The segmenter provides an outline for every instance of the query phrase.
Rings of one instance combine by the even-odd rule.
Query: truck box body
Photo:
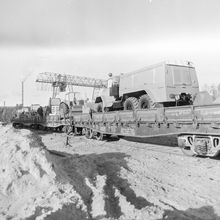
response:
[[[189,93],[193,95],[199,92],[199,87],[195,69],[192,65],[188,64],[173,64],[165,62],[154,65],[135,71],[126,74],[122,74],[120,78],[119,94],[120,96],[124,94],[131,93],[142,90],[145,90],[148,95],[152,98],[154,102],[165,102],[174,101],[170,97],[171,94],[178,95],[182,93]]]

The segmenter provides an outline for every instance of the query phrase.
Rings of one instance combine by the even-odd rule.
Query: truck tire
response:
[[[138,102],[137,98],[133,97],[130,97],[126,99],[124,103],[124,110],[137,110],[138,108]]]
[[[60,111],[62,111],[64,115],[68,114],[69,112],[69,107],[65,102],[61,102],[59,107]]]
[[[153,102],[150,97],[149,95],[145,94],[141,96],[138,103],[138,108],[141,109],[151,109],[153,106]]]

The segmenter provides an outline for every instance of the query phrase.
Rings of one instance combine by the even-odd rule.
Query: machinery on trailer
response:
[[[45,72],[39,74],[36,82],[43,84],[47,84],[52,86],[53,91],[52,98],[50,98],[49,105],[42,110],[42,107],[34,105],[35,108],[30,111],[24,112],[22,111],[17,113],[17,114],[12,120],[13,126],[18,127],[29,127],[50,129],[57,130],[62,130],[65,126],[65,130],[69,130],[70,120],[71,116],[77,113],[81,113],[84,104],[84,100],[78,100],[76,97],[76,92],[73,91],[73,85],[82,86],[92,87],[95,89],[105,87],[107,82],[103,80],[90,78],[86,77],[78,77],[64,74],[60,74]],[[66,99],[61,101],[61,98],[57,98],[58,92],[66,92],[67,86],[70,91],[66,95]]]
[[[110,77],[108,81],[108,88],[103,88],[99,96],[97,97],[95,102],[99,104],[97,110],[99,112],[105,110],[124,110],[149,109],[158,106],[163,106],[167,107],[172,106],[176,106],[189,105],[193,103],[193,99],[199,91],[198,81],[195,69],[191,62],[162,62],[139,70],[124,74],[121,74],[117,76],[109,75]]]
[[[36,82],[46,84],[51,84],[53,89],[53,97],[55,97],[59,91],[65,91],[67,86],[72,93],[73,91],[73,86],[93,87],[93,98],[95,94],[95,90],[99,89],[99,93],[95,98],[95,102],[92,108],[94,112],[125,110],[148,109],[160,106],[168,107],[173,106],[191,105],[199,92],[199,88],[198,81],[195,69],[191,62],[187,61],[188,62],[164,62],[149,66],[129,73],[117,75],[109,74],[109,79],[105,80],[86,77],[63,74],[47,72],[40,73],[36,81]]]
[[[92,100],[96,97],[96,93],[98,93],[100,89],[105,88],[107,88],[107,80],[99,79],[88,77],[71,75],[67,74],[63,74],[50,72],[42,72],[44,73],[39,73],[38,78],[37,76],[36,82],[41,84],[42,85],[49,85],[52,87],[53,93],[52,97],[55,99],[59,92],[63,92],[67,90],[68,88],[69,92],[66,95],[66,100],[62,102],[60,106],[61,112],[62,113],[67,116],[67,115],[69,111],[74,112],[81,111],[83,107],[85,101],[81,99],[77,100],[76,97],[77,92],[73,91],[75,86],[88,87],[93,88],[92,96]],[[90,107],[94,110],[97,108],[95,103],[90,103],[89,106]],[[70,98],[73,93],[72,99]]]
[[[79,92],[67,92],[65,96],[65,100],[64,100],[60,103],[59,108],[61,118],[67,118],[72,114],[78,113],[82,113],[84,104],[86,102],[83,99],[77,98],[77,95],[79,95]]]
[[[61,131],[65,126],[69,126],[70,122],[70,118],[62,118],[60,114],[60,106],[61,100],[58,98],[51,98],[49,102],[49,106],[43,107],[39,105],[33,105],[29,108],[26,108],[25,112],[23,109],[17,111],[16,115],[13,117],[11,121],[13,126],[18,128],[26,127],[38,129],[40,128],[43,129],[50,129],[58,131],[58,130]]]
[[[45,122],[45,117],[41,117],[39,113],[35,110],[28,108],[25,110],[21,109],[17,110],[16,114],[13,117],[11,121],[13,126],[17,128],[26,127],[38,128],[44,124]]]

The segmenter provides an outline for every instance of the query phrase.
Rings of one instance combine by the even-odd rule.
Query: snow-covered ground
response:
[[[86,210],[86,207],[84,206],[80,196],[74,189],[72,185],[67,182],[63,182],[63,183],[56,181],[56,174],[51,163],[49,161],[49,154],[39,142],[37,138],[33,136],[29,130],[16,130],[8,126],[0,127],[0,219],[24,219],[28,217],[36,215],[36,219],[41,219],[52,212],[62,208],[64,204],[71,203],[81,207]]]
[[[71,137],[68,146],[65,145],[65,134],[55,133],[33,132],[26,130],[16,130],[8,126],[1,126],[0,132],[0,219],[44,219],[119,219],[123,220],[136,219],[142,220],[157,219],[220,219],[220,159],[216,159],[188,157],[184,156],[179,148],[175,147],[133,142],[115,139],[102,142],[95,140],[89,140],[84,137]]]

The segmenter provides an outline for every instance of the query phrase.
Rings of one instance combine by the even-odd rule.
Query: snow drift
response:
[[[66,182],[60,183],[56,180],[56,174],[53,168],[53,164],[48,161],[49,154],[39,140],[28,130],[16,130],[9,126],[1,127],[0,128],[0,207],[0,219],[12,218],[13,219],[23,219],[29,216],[36,216],[36,219],[41,219],[55,211],[62,208],[63,205],[72,203],[82,210],[86,209],[80,197],[69,183]]]

